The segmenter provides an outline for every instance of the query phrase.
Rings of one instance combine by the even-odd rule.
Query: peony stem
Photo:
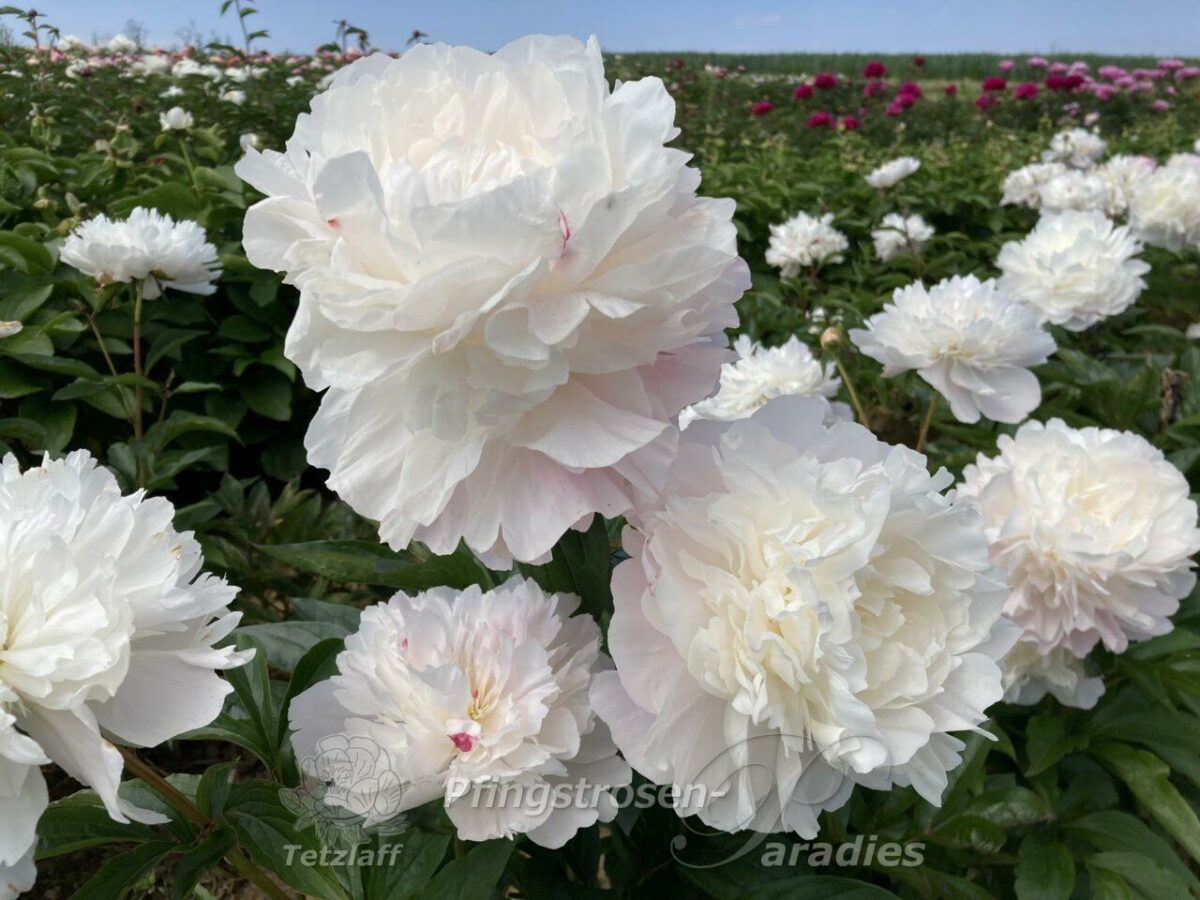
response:
[[[917,443],[915,448],[918,453],[923,451],[940,395],[936,391],[932,394],[932,398],[925,416],[920,427]]]
[[[176,810],[198,829],[207,829],[212,823],[192,802],[149,765],[140,759],[132,749],[121,747],[120,752],[129,771],[151,787]],[[251,861],[240,850],[234,849],[226,853],[225,860],[238,872],[272,900],[291,900],[288,894],[279,887],[265,872]]]
[[[132,346],[134,371],[136,378],[134,389],[135,402],[134,407],[134,427],[135,437],[140,440],[143,436],[143,388],[141,381],[143,374],[141,347],[141,324],[144,294],[144,285],[136,281],[134,291],[133,317],[132,328]]]
[[[840,358],[840,354],[835,349],[834,358],[835,366],[845,386],[859,422],[865,427],[870,428],[867,416],[851,380]]]
[[[110,372],[115,379],[119,377],[115,364],[108,350],[93,313],[89,310],[85,310],[85,316],[96,339],[103,357]],[[133,428],[134,419],[132,409],[124,387],[117,383],[115,386],[127,419]]]

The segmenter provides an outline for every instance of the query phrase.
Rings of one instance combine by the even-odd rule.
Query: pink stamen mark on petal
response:
[[[560,211],[559,222],[560,230],[562,233],[562,255],[566,255],[567,245],[572,235],[571,229],[564,213]]]
[[[460,752],[466,753],[471,751],[473,746],[473,739],[467,732],[461,732],[447,736]]]
[[[340,221],[335,217],[326,220],[326,224],[330,227],[336,229],[340,227]]]
[[[400,649],[405,652],[408,648],[409,644],[408,638],[402,638],[400,642]]]

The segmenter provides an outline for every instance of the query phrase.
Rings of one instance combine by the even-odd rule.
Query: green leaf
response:
[[[1037,834],[1028,834],[1021,843],[1015,874],[1015,890],[1019,900],[1069,900],[1074,887],[1075,877],[1075,865],[1070,851],[1063,845]]]
[[[1149,858],[1134,852],[1122,851],[1110,851],[1092,855],[1088,860],[1089,869],[1101,869],[1118,875],[1140,893],[1151,900],[1162,898],[1185,898],[1191,895],[1188,884],[1172,872]]]
[[[42,390],[41,386],[30,379],[27,373],[21,371],[20,368],[0,359],[0,399],[16,399]]]
[[[89,880],[72,895],[72,900],[110,900],[121,897],[123,893],[141,880],[144,875],[156,867],[166,855],[178,848],[177,844],[164,841],[156,841],[142,845],[131,851],[106,860]]]
[[[44,860],[90,847],[110,843],[142,843],[159,841],[162,837],[150,827],[137,822],[119,823],[113,820],[95,794],[88,790],[51,803],[38,822],[37,830],[39,839],[37,859]]]
[[[430,881],[445,855],[450,839],[448,835],[432,834],[412,829],[394,837],[380,837],[377,850],[387,855],[388,865],[376,865],[368,868],[365,895],[370,898],[386,898],[390,900],[407,900],[417,896],[418,892]],[[398,844],[401,848],[396,857],[391,848]]]
[[[350,631],[358,630],[362,612],[359,608],[347,604],[324,601],[312,598],[294,597],[289,600],[297,619],[319,622],[328,622],[340,625]]]
[[[319,857],[322,847],[313,828],[299,828],[295,817],[284,805],[280,797],[281,785],[259,780],[253,780],[235,786],[229,797],[224,818],[234,829],[242,846],[254,862],[272,872],[297,891],[325,900],[343,900],[347,895],[334,870],[326,864],[304,865],[299,862],[300,854],[313,850]]]
[[[425,888],[417,892],[416,897],[420,900],[488,900],[492,897],[514,847],[514,841],[501,839],[489,841],[475,845],[464,857],[453,860],[432,879]]]
[[[251,410],[267,418],[277,421],[290,421],[292,414],[292,383],[275,369],[257,368],[243,380],[239,387],[240,396]]]
[[[361,541],[318,541],[309,543],[274,545],[258,545],[259,550],[292,567],[324,577],[339,583],[361,583],[413,591],[418,591],[441,585],[464,588],[473,584],[488,586],[490,581],[487,571],[468,551],[462,549],[448,556],[417,557],[412,551],[398,553],[385,546]]]
[[[603,622],[612,606],[610,583],[612,570],[612,553],[604,518],[596,514],[586,531],[568,530],[553,548],[551,562],[540,566],[524,565],[519,567],[522,572],[537,581],[544,590],[576,594],[582,601],[582,609]]]
[[[1163,761],[1152,753],[1121,744],[1113,743],[1102,747],[1098,755],[1124,782],[1149,814],[1188,851],[1194,860],[1200,861],[1200,819],[1169,780],[1170,769]]]
[[[1086,841],[1101,850],[1125,850],[1134,851],[1173,871],[1176,875],[1188,882],[1196,893],[1200,894],[1200,881],[1187,867],[1170,844],[1156,833],[1139,818],[1127,812],[1115,810],[1105,810],[1088,814],[1064,824],[1063,828],[1070,834]]]
[[[1026,729],[1026,751],[1029,757],[1029,767],[1026,772],[1027,776],[1031,777],[1048,769],[1069,753],[1085,748],[1087,744],[1087,735],[1068,734],[1064,720],[1056,713],[1044,712],[1036,715],[1030,719]]]
[[[967,808],[968,813],[1005,828],[1032,824],[1053,818],[1053,810],[1045,799],[1028,788],[1014,787],[1006,789],[985,792],[973,801]]]
[[[251,625],[238,628],[236,635],[252,639],[263,648],[266,658],[273,667],[291,672],[306,653],[319,643],[331,639],[342,639],[350,632],[344,627],[335,623],[306,621],[285,621],[281,622]]]
[[[279,720],[279,740],[281,744],[286,740],[289,723],[290,706],[295,697],[317,684],[337,674],[336,658],[344,648],[344,640],[334,638],[321,641],[313,645],[296,664],[283,701],[281,705]]]
[[[176,864],[171,886],[171,900],[184,900],[189,897],[202,876],[209,870],[216,866],[225,855],[236,846],[236,836],[231,828],[219,826],[194,846],[182,852]]]
[[[70,442],[75,427],[77,415],[76,407],[72,403],[52,402],[42,397],[31,397],[23,401],[20,406],[21,418],[32,420],[38,423],[45,432],[45,449],[53,453],[61,453]]]

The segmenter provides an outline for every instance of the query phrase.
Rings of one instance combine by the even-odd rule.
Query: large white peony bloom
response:
[[[1129,223],[1139,238],[1148,244],[1178,252],[1188,246],[1200,248],[1200,166],[1178,163],[1161,167],[1140,182],[1129,200]]]
[[[880,228],[871,232],[876,255],[882,262],[888,262],[900,255],[908,252],[920,253],[925,243],[934,235],[935,231],[921,216],[916,214],[905,216],[895,213],[890,213],[884,216]]]
[[[958,421],[973,423],[984,417],[998,422],[1019,423],[1041,403],[1040,382],[1028,368],[1044,363],[1057,348],[1053,338],[1040,327],[1034,314],[1014,300],[991,280],[981,282],[974,276],[955,276],[927,289],[919,282],[895,290],[892,303],[866,321],[866,329],[853,329],[848,334],[860,351],[884,365],[885,377],[914,370],[948,400]]]
[[[864,179],[871,187],[882,190],[893,186],[919,170],[921,165],[920,160],[910,157],[900,157],[883,164],[864,177]]]
[[[0,900],[13,900],[32,888],[36,881],[36,864],[34,859],[35,847],[31,846],[25,856],[15,865],[11,866],[0,864]]]
[[[1064,174],[1069,170],[1064,164],[1057,163],[1033,163],[1015,170],[1007,175],[1002,186],[1002,204],[1027,206],[1035,209],[1041,206],[1041,187],[1051,180]]]
[[[47,790],[39,766],[53,762],[94,791],[116,820],[165,821],[156,814],[136,809],[117,796],[124,761],[102,733],[134,746],[152,746],[213,721],[231,687],[213,671],[242,665],[248,656],[212,646],[230,633],[241,616],[226,609],[237,591],[223,580],[201,572],[201,549],[189,533],[177,533],[171,525],[174,509],[165,499],[121,494],[114,477],[83,450],[23,472],[11,455],[0,466],[0,777],[0,869],[20,865],[28,875],[26,856],[34,841],[37,821],[47,804]]]
[[[194,124],[194,118],[192,114],[181,107],[176,106],[159,115],[161,131],[168,132],[189,130]]]
[[[880,789],[909,784],[936,805],[964,744],[949,732],[976,729],[1002,694],[1000,658],[1017,635],[1000,617],[1005,591],[988,558],[978,514],[942,493],[953,481],[946,471],[930,476],[922,456],[907,448],[887,446],[856,423],[822,424],[826,404],[811,398],[774,399],[748,419],[730,423],[698,422],[685,432],[662,505],[643,510],[638,527],[625,530],[626,559],[613,573],[614,612],[607,638],[617,669],[597,675],[591,699],[632,767],[654,782],[678,785],[676,809],[723,830],[788,830],[815,837],[819,811],[843,806],[855,784]]]
[[[1037,187],[1040,200],[1038,206],[1045,211],[1076,210],[1106,210],[1110,203],[1108,188],[1105,179],[1095,171],[1075,169],[1069,169],[1065,172],[1051,178]]]
[[[105,49],[114,53],[131,53],[138,49],[138,43],[123,33],[119,33],[110,38],[105,45]]]
[[[1007,574],[1012,591],[1004,611],[1044,653],[1063,646],[1080,658],[1101,641],[1113,652],[1123,652],[1130,641],[1166,634],[1172,628],[1169,618],[1195,585],[1191,556],[1200,550],[1196,504],[1190,499],[1188,481],[1156,448],[1136,434],[1094,428],[1072,429],[1056,418],[1048,423],[1028,422],[1013,437],[1001,436],[995,458],[982,457],[966,468],[959,496],[981,509],[993,559]]]
[[[1083,660],[1077,657],[1065,646],[1043,651],[1036,641],[1020,639],[1004,658],[1004,701],[1024,705],[1035,705],[1048,693],[1065,706],[1086,709],[1092,708],[1105,691],[1103,678],[1088,675]]]
[[[794,336],[781,346],[765,348],[745,335],[740,335],[733,345],[739,359],[722,366],[719,389],[715,395],[684,410],[679,417],[680,428],[684,428],[697,419],[727,421],[746,418],[768,401],[779,396],[800,395],[830,398],[836,396],[841,381],[835,376],[833,363],[822,365],[807,346]]]
[[[1042,153],[1043,161],[1051,163],[1057,162],[1079,169],[1087,169],[1093,167],[1106,151],[1106,142],[1094,131],[1076,127],[1057,133],[1052,139],[1048,149]]]
[[[630,509],[635,489],[650,489],[673,440],[669,426],[682,408],[708,395],[728,354],[723,329],[737,323],[733,303],[749,285],[748,271],[737,255],[732,201],[697,197],[698,174],[683,151],[664,146],[676,136],[673,99],[656,77],[625,83],[610,92],[597,43],[531,36],[490,55],[466,48],[420,45],[396,59],[378,54],[341,69],[298,124],[285,153],[249,151],[236,171],[269,196],[248,212],[243,241],[253,264],[284,271],[302,295],[285,349],[313,389],[328,389],[306,440],[311,463],[331,471],[329,485],[360,513],[379,521],[382,538],[398,548],[418,539],[443,553],[462,540],[494,561],[539,558],[572,525]]]
[[[764,258],[768,264],[780,269],[783,277],[795,277],[802,270],[828,262],[837,263],[843,260],[842,254],[849,246],[846,236],[832,225],[833,213],[826,213],[818,218],[801,212],[782,223],[770,226],[769,246]]]
[[[1123,312],[1135,302],[1145,286],[1144,276],[1150,271],[1150,266],[1137,257],[1143,247],[1126,226],[1116,227],[1103,213],[1096,211],[1064,211],[1044,214],[1034,229],[1022,241],[1005,243],[998,255],[996,265],[1001,271],[1000,286],[1029,307],[1041,320],[1075,331],[1085,330],[1103,319]]]
[[[1111,217],[1123,216],[1127,211],[1130,200],[1142,181],[1156,170],[1157,164],[1153,158],[1142,155],[1115,155],[1097,168],[1096,172],[1105,183],[1108,201],[1105,211]]]
[[[590,616],[570,616],[578,601],[571,595],[547,595],[534,582],[515,578],[496,590],[435,588],[412,597],[400,592],[387,603],[368,608],[337,661],[339,674],[299,695],[290,707],[294,746],[309,775],[322,775],[321,757],[330,745],[377,749],[386,762],[371,773],[400,782],[391,801],[380,803],[375,791],[379,776],[356,784],[358,770],[333,769],[334,803],[364,816],[368,826],[440,797],[461,838],[477,841],[526,833],[538,845],[560,848],[582,827],[612,819],[618,809],[608,789],[630,783],[631,774],[590,705],[588,694],[595,673],[609,663],[600,651],[600,631]],[[546,791],[557,789],[573,801],[564,805],[545,804]]]
[[[103,213],[81,224],[64,241],[60,254],[63,261],[94,279],[101,285],[138,281],[143,283],[144,296],[149,300],[158,297],[164,288],[208,296],[216,290],[213,283],[221,274],[216,248],[207,241],[204,229],[192,220],[174,221],[171,217],[152,209],[136,207],[126,220],[110,220]]]

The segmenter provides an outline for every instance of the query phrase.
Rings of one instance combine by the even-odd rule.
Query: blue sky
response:
[[[607,51],[686,50],[742,52],[813,51],[949,52],[956,51],[1068,51],[1200,55],[1200,11],[1195,0],[840,0],[741,0],[553,0],[436,0],[424,3],[382,0],[257,0],[258,26],[271,30],[270,46],[305,51],[332,38],[334,18],[343,17],[369,30],[376,46],[398,48],[415,27],[437,39],[489,49],[529,32],[597,34]],[[233,34],[237,29],[234,19],[218,17],[219,0],[38,0],[36,7],[65,32],[85,38],[115,34],[129,17],[143,22],[154,42],[176,43],[176,29],[192,21],[205,33]]]

